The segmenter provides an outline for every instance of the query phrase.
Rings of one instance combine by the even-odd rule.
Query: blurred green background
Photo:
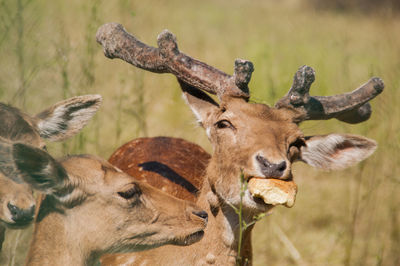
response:
[[[301,127],[306,134],[323,134],[333,132],[360,134],[376,140],[380,144],[375,154],[359,165],[342,171],[321,172],[299,163],[294,168],[295,179],[299,187],[296,205],[291,209],[280,207],[256,225],[253,236],[254,265],[400,265],[400,109],[398,101],[400,96],[400,5],[398,0],[354,0],[350,1],[286,0],[279,1],[209,0],[198,1],[158,0],[135,1],[131,0],[106,1],[94,0],[86,1],[0,0],[0,101],[15,105],[34,115],[59,100],[77,95],[97,93],[104,97],[103,105],[93,121],[76,137],[65,143],[49,144],[49,151],[54,155],[90,153],[106,158],[119,146],[131,139],[143,136],[174,136],[192,141],[211,151],[205,132],[195,124],[194,118],[181,98],[181,93],[175,78],[170,75],[159,75],[139,70],[119,60],[110,60],[104,57],[101,47],[94,41],[97,27],[107,22],[118,22],[144,42],[155,46],[158,33],[167,28],[177,36],[180,50],[228,73],[232,73],[234,59],[241,58],[253,61],[255,68],[250,86],[252,95],[251,100],[271,105],[286,93],[299,66],[306,64],[316,69],[316,80],[310,93],[314,95],[330,95],[353,90],[373,76],[380,76],[386,84],[385,92],[372,102],[373,112],[371,119],[360,125],[347,125],[336,120],[304,122]],[[0,265],[22,265],[29,240],[29,231],[9,233]]]

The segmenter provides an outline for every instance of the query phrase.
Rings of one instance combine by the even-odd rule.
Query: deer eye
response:
[[[140,189],[137,185],[132,185],[134,186],[127,190],[126,191],[118,192],[119,193],[117,194],[125,199],[131,199],[136,196],[139,196],[141,194],[141,190]]]
[[[221,120],[215,123],[215,125],[218,129],[229,128],[234,129],[234,127],[229,121],[224,119],[225,120]]]

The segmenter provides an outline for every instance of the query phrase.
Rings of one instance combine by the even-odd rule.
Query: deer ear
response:
[[[13,162],[12,153],[12,143],[7,140],[7,139],[0,137],[0,172],[6,176],[8,178],[9,178],[18,183],[22,183],[23,181],[20,177],[20,176]]]
[[[219,106],[212,98],[202,91],[189,85],[181,80],[178,80],[181,86],[183,93],[183,97],[186,102],[189,106],[199,122],[204,128],[207,121],[211,116],[214,113],[219,110]]]
[[[46,152],[32,146],[20,143],[14,143],[11,148],[11,161],[8,165],[13,165],[13,169],[14,175],[18,175],[20,179],[29,184],[35,189],[48,194],[55,190],[57,188],[61,187],[68,178],[66,171],[60,163],[58,162]]]
[[[100,106],[102,99],[101,95],[85,95],[83,96],[74,97],[58,103],[40,113],[36,117],[38,120],[37,124],[41,137],[45,138],[51,141],[62,141],[78,133],[89,121],[96,112]]]
[[[375,141],[361,136],[342,134],[328,134],[330,135],[306,137],[306,146],[301,147],[301,160],[314,167],[330,170],[342,169],[353,165],[363,160],[371,155],[375,150],[377,146]]]

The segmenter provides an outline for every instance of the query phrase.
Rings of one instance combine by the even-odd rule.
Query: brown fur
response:
[[[58,103],[45,110],[37,116],[31,116],[14,107],[0,103],[0,119],[1,123],[0,132],[0,141],[26,143],[38,148],[45,149],[45,144],[44,139],[57,140],[63,140],[75,134],[85,125],[98,109],[102,98],[98,95],[87,95],[72,98]],[[22,222],[14,221],[11,213],[7,204],[11,204],[22,210],[28,210],[34,207],[36,203],[32,190],[27,184],[21,183],[17,180],[12,180],[6,171],[1,171],[0,176],[0,229],[5,226],[9,228],[19,228],[26,225],[27,221]],[[51,136],[45,133],[50,131],[54,134]],[[1,246],[4,238],[0,238],[0,248]]]
[[[206,221],[195,214],[201,211],[198,207],[191,203],[174,198],[155,189],[150,186],[134,180],[129,176],[105,161],[92,156],[75,156],[64,159],[61,163],[69,175],[60,188],[48,195],[41,205],[35,226],[35,230],[26,265],[92,265],[104,252],[139,251],[166,244],[186,245],[198,240],[202,236],[197,234],[205,228]],[[139,191],[131,200],[121,197],[118,193],[128,191],[133,187]]]
[[[212,102],[193,97],[187,93],[187,100],[203,127],[207,130],[209,138],[214,148],[214,152],[207,166],[203,185],[196,199],[196,204],[207,211],[210,215],[209,222],[204,238],[197,243],[187,247],[175,247],[167,246],[144,252],[132,254],[105,255],[101,258],[102,265],[205,265],[209,264],[220,265],[236,265],[239,232],[238,217],[229,204],[236,206],[240,203],[239,193],[240,187],[239,177],[242,169],[247,179],[253,176],[270,178],[274,176],[263,176],[258,170],[254,158],[257,153],[262,153],[268,161],[277,163],[284,160],[287,166],[280,179],[292,179],[291,164],[298,159],[302,159],[301,154],[307,147],[306,140],[293,118],[297,117],[295,112],[289,109],[279,109],[271,108],[265,105],[248,103],[241,99],[233,98],[225,99],[223,103],[219,106]],[[112,157],[112,162],[123,169],[129,163],[131,172],[135,167],[138,171],[137,162],[154,160],[152,153],[144,153],[131,163],[128,159],[135,156],[135,149],[127,150],[125,145],[121,150],[117,150]],[[245,193],[243,215],[246,222],[251,222],[254,215],[268,211],[272,206],[255,201],[249,193]],[[243,235],[242,264],[251,265],[252,261],[251,240],[251,227]],[[164,152],[166,157],[174,155],[174,146],[169,146],[167,150],[160,146],[157,150],[158,154]],[[191,168],[191,161],[180,160],[174,163],[181,168]],[[362,147],[372,151],[375,146],[373,141],[365,139],[367,144]],[[191,150],[190,146],[182,143],[180,149]],[[160,183],[151,183],[158,188],[166,187]],[[185,179],[190,180],[190,171],[186,171]],[[139,146],[140,140],[129,144]],[[144,142],[145,147],[149,147],[148,140]],[[199,154],[193,150],[193,155]],[[337,151],[340,155],[340,146]]]
[[[125,30],[122,25],[115,23],[108,23],[99,28],[95,38],[103,47],[105,55],[110,58],[119,58],[137,67],[157,73],[171,73],[177,77],[187,102],[206,132],[214,149],[205,174],[203,186],[197,198],[197,203],[212,213],[210,224],[202,241],[184,249],[169,247],[164,247],[154,251],[141,254],[115,256],[114,260],[109,257],[102,262],[107,265],[125,264],[172,265],[201,265],[205,264],[234,265],[238,242],[238,217],[230,205],[238,206],[240,202],[240,177],[241,171],[247,179],[254,177],[292,180],[291,165],[295,160],[301,160],[313,166],[325,169],[337,169],[347,167],[369,156],[375,150],[376,142],[361,137],[338,134],[333,134],[318,138],[305,139],[297,124],[307,119],[329,119],[335,117],[345,122],[353,123],[362,122],[368,119],[371,109],[367,102],[383,91],[383,83],[379,78],[375,78],[352,93],[326,97],[310,96],[309,89],[315,78],[315,70],[305,65],[296,72],[292,87],[287,95],[273,108],[259,104],[252,104],[247,102],[250,96],[248,85],[254,68],[251,62],[239,59],[235,60],[234,74],[232,76],[180,52],[174,35],[168,31],[163,31],[158,37],[158,48],[151,47],[141,42]],[[272,207],[259,202],[246,190],[243,197],[243,215],[246,222],[252,221],[252,215],[267,211]],[[251,248],[245,247],[247,254],[241,264],[251,265]],[[221,103],[217,103],[203,91],[217,95]],[[244,235],[245,242],[249,245],[251,228]]]
[[[206,167],[211,156],[199,146],[181,139],[162,137],[146,138],[137,139],[127,143],[114,152],[109,159],[110,164],[117,165],[120,169],[139,180],[142,180],[159,189],[181,199],[189,200],[194,202],[203,182]]]

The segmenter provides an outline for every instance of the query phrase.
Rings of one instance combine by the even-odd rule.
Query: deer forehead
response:
[[[26,194],[32,195],[32,190],[28,184],[24,183],[17,183],[12,180],[11,179],[6,177],[3,173],[0,172],[0,194],[5,193],[9,195],[11,191],[15,196],[19,195]]]
[[[280,144],[292,141],[303,135],[297,124],[292,121],[293,113],[289,110],[272,108],[264,104],[252,103],[247,103],[243,101],[234,101],[222,107],[224,111],[220,113],[217,119],[226,119],[233,123],[234,126],[239,129],[238,134],[244,136],[249,143],[260,141],[261,142],[272,141],[271,144]]]
[[[80,155],[78,156],[68,157],[63,160],[62,164],[69,174],[72,182],[88,186],[93,185],[93,187],[100,189],[102,188],[106,188],[111,190],[116,187],[121,186],[131,181],[132,178],[125,174],[120,170],[104,160],[95,156],[89,155]]]

